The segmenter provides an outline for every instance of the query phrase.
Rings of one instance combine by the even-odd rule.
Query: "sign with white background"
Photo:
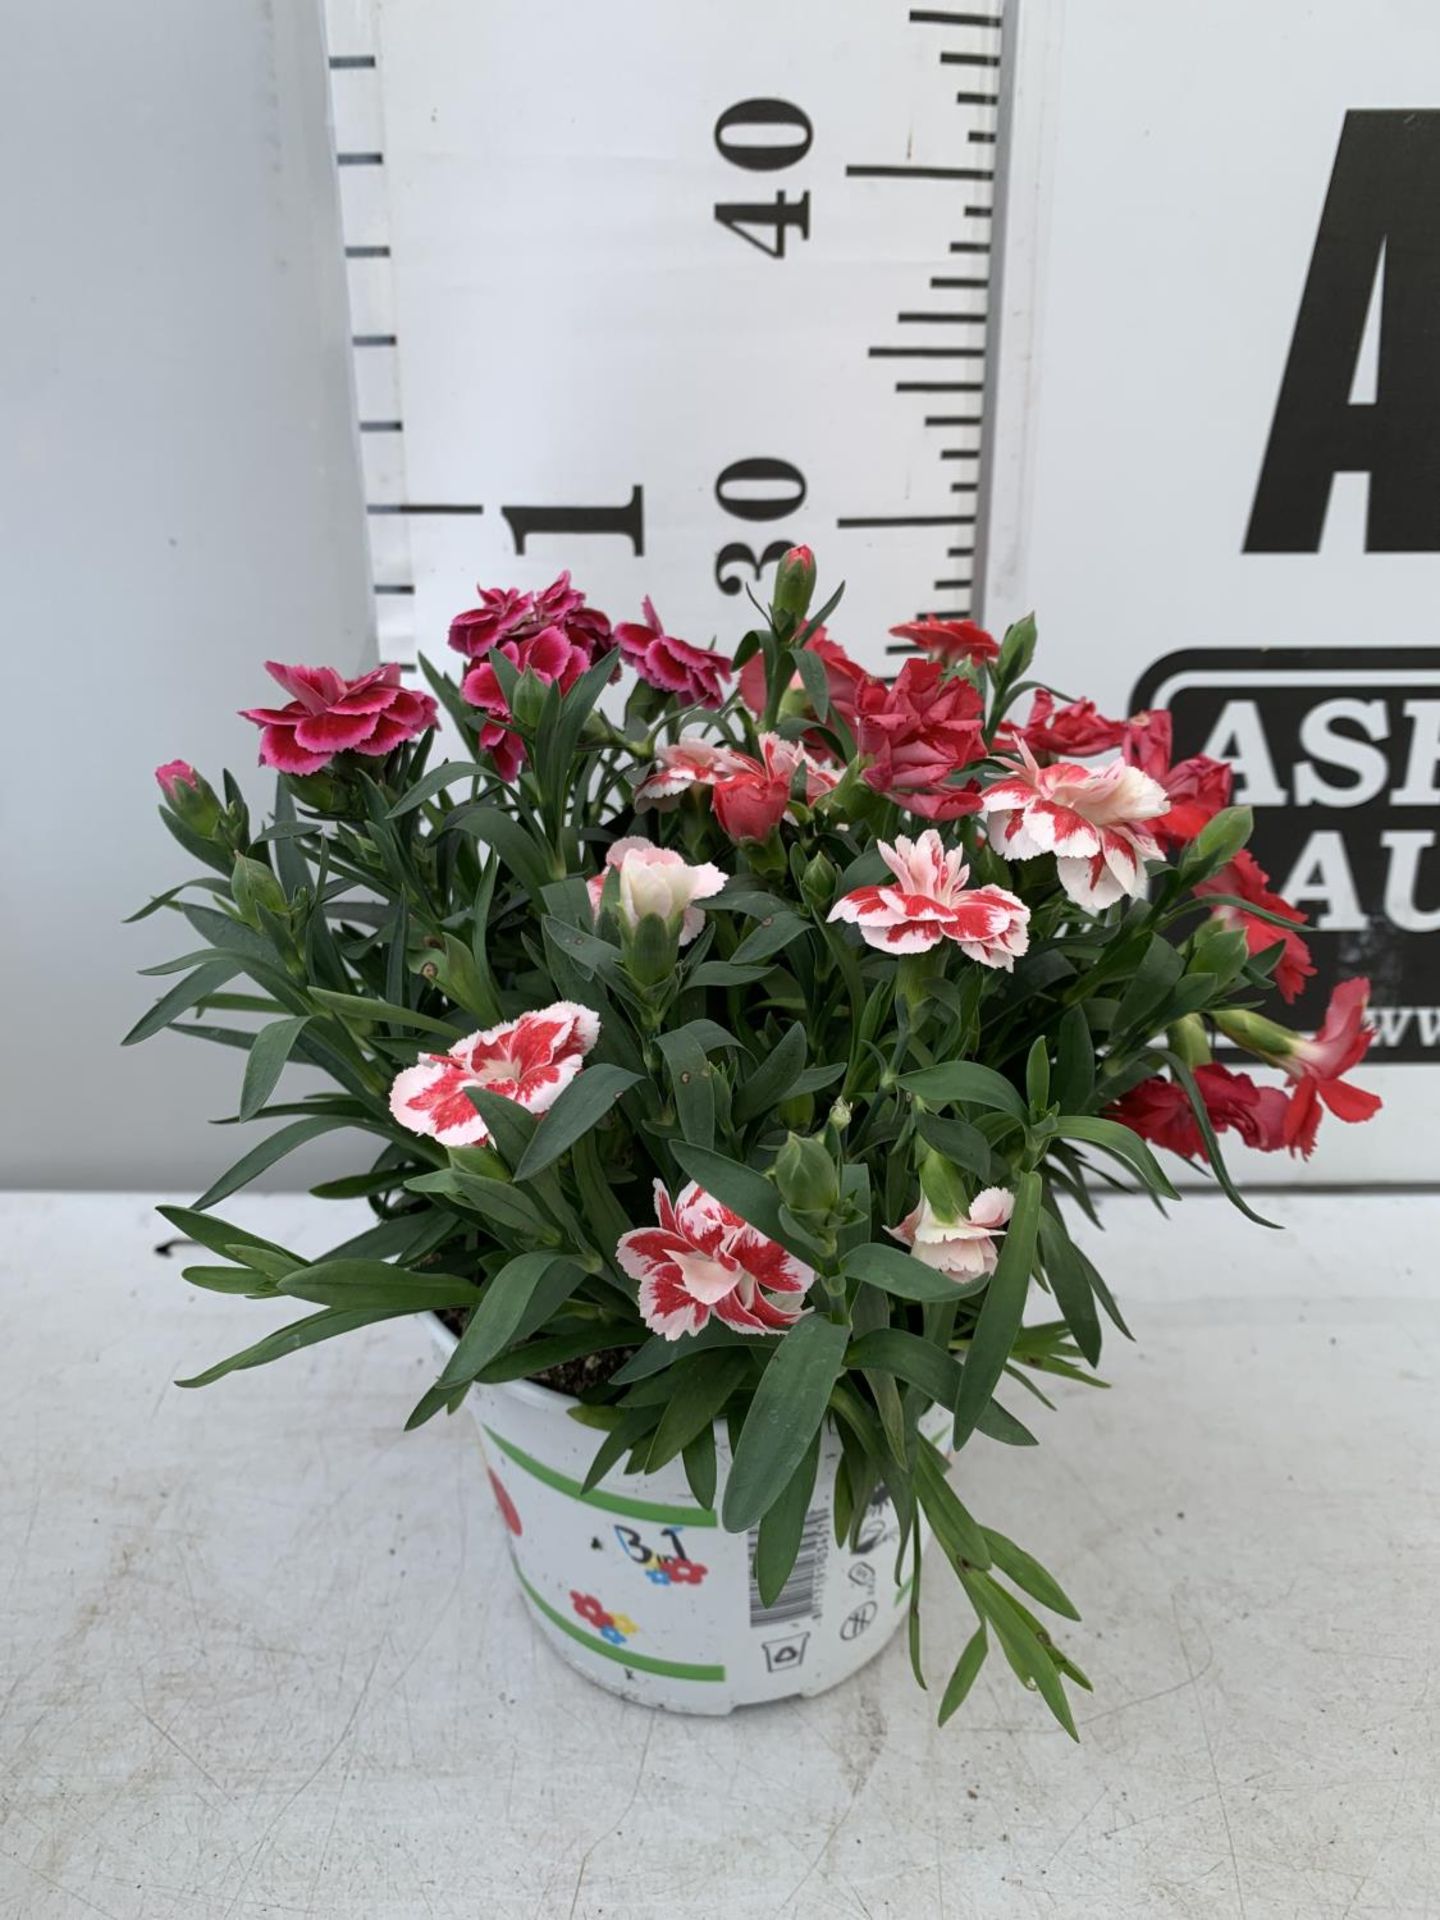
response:
[[[1433,623],[1440,592],[1440,14],[1425,0],[1389,0],[1360,11],[1346,4],[1020,0],[1011,20],[1004,240],[985,528],[984,612],[994,620],[1035,605],[1049,674],[1112,709],[1163,703],[1174,708],[1181,751],[1209,751],[1235,761],[1239,793],[1258,813],[1253,849],[1277,887],[1310,913],[1320,977],[1297,1010],[1300,1023],[1318,1021],[1330,984],[1343,973],[1370,975],[1379,1037],[1357,1079],[1383,1093],[1386,1111],[1365,1128],[1327,1124],[1308,1178],[1434,1179],[1440,1079],[1440,640]],[[1278,1167],[1254,1155],[1246,1174],[1275,1179]]]

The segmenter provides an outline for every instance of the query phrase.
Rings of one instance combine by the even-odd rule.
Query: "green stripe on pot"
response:
[[[585,1490],[581,1482],[551,1467],[527,1453],[486,1425],[484,1432],[512,1461],[536,1478],[579,1502],[628,1517],[645,1519],[668,1524],[713,1528],[717,1526],[717,1515],[712,1511],[696,1507],[667,1505],[635,1499],[609,1490],[602,1486],[590,1491]]]
[[[723,1682],[727,1676],[724,1665],[704,1665],[671,1661],[636,1653],[627,1646],[618,1647],[583,1630],[547,1603],[516,1567],[516,1572],[523,1590],[537,1610],[556,1627],[591,1652],[630,1668],[667,1677],[698,1682]]]

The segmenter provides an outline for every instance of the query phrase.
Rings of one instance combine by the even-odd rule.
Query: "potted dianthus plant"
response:
[[[195,1286],[303,1307],[301,1316],[183,1384],[197,1386],[397,1316],[425,1316],[441,1350],[410,1427],[471,1402],[525,1602],[554,1648],[598,1683],[640,1700],[701,1712],[822,1689],[859,1667],[906,1618],[918,1678],[921,1573],[953,1576],[976,1625],[938,1700],[942,1721],[958,1709],[992,1647],[1073,1734],[1070,1688],[1090,1684],[1051,1626],[1077,1614],[1054,1575],[964,1498],[966,1448],[1032,1445],[1044,1376],[1093,1381],[1105,1321],[1126,1331],[1110,1290],[1074,1234],[1098,1181],[1175,1197],[1152,1142],[1233,1190],[1217,1136],[1308,1154],[1322,1113],[1363,1121],[1379,1102],[1343,1078],[1367,1050],[1365,981],[1337,986],[1320,1032],[1305,1038],[1262,1010],[1313,973],[1297,911],[1269,889],[1223,763],[1173,759],[1166,712],[1114,720],[1032,677],[1035,624],[1023,618],[998,641],[969,621],[923,620],[894,629],[915,650],[891,683],[864,671],[825,630],[840,595],[812,615],[814,557],[797,547],[779,563],[771,606],[731,656],[678,638],[647,600],[641,620],[613,625],[562,577],[542,593],[489,589],[449,629],[457,676],[420,662],[428,692],[389,665],[348,681],[332,669],[270,664],[280,702],[248,711],[277,782],[273,818],[256,826],[233,778],[217,791],[184,761],[159,768],[163,820],[199,872],[148,906],[184,922],[191,950],[152,973],[179,976],[128,1039],[170,1030],[244,1054],[237,1121],[279,1121],[190,1208],[161,1209],[207,1256],[185,1273]],[[305,1141],[341,1129],[357,1136],[357,1170],[314,1192],[369,1203],[371,1225],[315,1256],[256,1237],[215,1209]],[[276,1097],[287,1061],[321,1071],[324,1089]]]

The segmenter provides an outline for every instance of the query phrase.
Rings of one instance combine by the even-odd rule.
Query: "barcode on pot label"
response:
[[[756,1582],[754,1568],[758,1535],[754,1529],[750,1534],[750,1624],[753,1629],[766,1629],[819,1615],[823,1590],[823,1576],[831,1524],[830,1510],[827,1505],[807,1512],[794,1565],[781,1591],[768,1607],[762,1600]]]

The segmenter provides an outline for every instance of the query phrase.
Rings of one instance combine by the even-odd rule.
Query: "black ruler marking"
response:
[[[366,510],[368,514],[396,516],[409,515],[461,515],[478,516],[484,513],[484,506],[476,504],[438,504],[388,503],[367,503]]]
[[[887,165],[877,164],[850,164],[845,169],[848,177],[887,178],[920,178],[942,180],[988,180],[994,177],[994,169],[971,169],[908,164]]]
[[[400,419],[388,420],[362,420],[358,424],[361,433],[399,432],[403,431],[403,423]]]
[[[891,516],[842,517],[837,520],[837,526],[842,529],[873,529],[897,527],[953,526],[963,524],[961,517],[950,515],[889,515]]]
[[[392,257],[389,245],[346,245],[344,251],[346,259],[379,259]]]
[[[413,596],[416,591],[414,584],[390,583],[374,582],[372,590],[376,596]]]
[[[384,154],[375,150],[374,152],[337,152],[336,157],[337,165],[342,167],[363,166],[380,166],[384,164]]]
[[[917,24],[940,24],[999,29],[1003,23],[999,14],[949,12],[928,10],[912,10],[909,14],[909,22]]]
[[[332,55],[327,62],[331,71],[374,69],[376,65],[375,55]]]
[[[980,347],[955,347],[951,348],[931,347],[875,346],[868,349],[868,358],[984,358],[984,349]]]

